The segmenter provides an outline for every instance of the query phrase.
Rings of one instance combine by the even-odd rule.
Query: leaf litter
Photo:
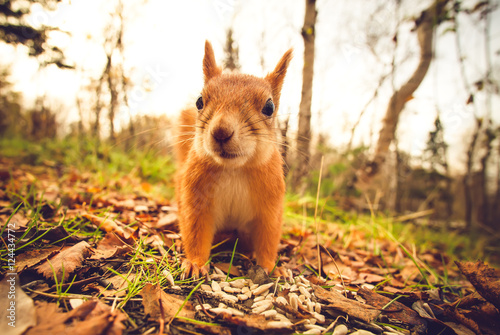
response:
[[[56,173],[41,173],[26,166],[19,170],[2,159],[0,169],[6,177],[0,179],[0,202],[11,205],[0,211],[0,218],[5,226],[9,217],[19,223],[16,230],[19,245],[16,251],[16,263],[19,280],[18,295],[26,309],[14,334],[136,334],[164,332],[178,333],[228,334],[242,332],[324,334],[496,334],[500,326],[500,277],[497,270],[482,262],[457,262],[454,268],[439,251],[408,252],[398,242],[387,239],[378,240],[376,248],[368,247],[364,233],[351,227],[350,236],[346,241],[345,231],[332,228],[325,233],[333,237],[321,244],[319,260],[315,236],[310,231],[284,226],[285,238],[281,241],[279,273],[286,275],[277,280],[270,278],[244,255],[231,253],[234,244],[228,241],[225,251],[214,251],[209,282],[180,281],[181,240],[176,225],[176,210],[168,200],[155,198],[144,193],[145,185],[136,179],[129,182],[139,185],[140,191],[122,194],[105,185],[92,186],[89,176],[72,171],[70,177],[58,179]],[[11,194],[24,194],[27,209],[15,212],[16,204]],[[50,188],[49,196],[45,199],[42,192],[31,194],[28,185]],[[0,291],[4,290],[8,272],[2,266]]]

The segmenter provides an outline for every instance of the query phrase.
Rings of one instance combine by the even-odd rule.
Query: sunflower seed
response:
[[[359,329],[361,330],[358,330],[350,334],[351,335],[375,335],[375,334],[369,331],[363,330]]]
[[[314,312],[312,313],[314,317],[315,317],[318,322],[323,323],[325,322],[325,316],[321,314]]]
[[[226,275],[223,271],[218,268],[219,267],[214,266],[214,268],[215,272],[219,275],[223,275],[226,276]]]
[[[345,325],[341,324],[337,326],[336,326],[334,330],[332,335],[346,335],[348,333],[348,329]]]
[[[270,283],[262,285],[257,288],[251,291],[255,295],[259,295],[263,293],[269,289],[275,284],[273,283]]]
[[[211,286],[206,284],[202,284],[201,287],[202,290],[208,292],[213,292],[212,288]]]
[[[272,318],[276,316],[277,315],[277,311],[275,310],[268,310],[261,313],[261,315],[265,316],[267,318]]]
[[[263,305],[252,309],[252,312],[256,314],[260,314],[265,311],[271,308],[272,304],[273,303],[271,303],[267,305]]]
[[[251,307],[252,309],[257,308],[262,306],[266,306],[270,307],[272,305],[272,301],[266,300],[261,300],[263,301],[254,302],[254,303]]]
[[[254,302],[256,302],[264,300],[266,298],[263,296],[259,296],[254,298]]]
[[[314,311],[317,313],[321,313],[321,304],[317,302],[316,303],[314,307]]]
[[[240,293],[241,291],[241,289],[228,286],[227,286],[223,288],[224,291],[228,293]]]
[[[307,329],[316,329],[322,331],[326,330],[326,328],[321,326],[310,324],[306,324],[303,326]]]
[[[228,300],[234,303],[238,302],[238,298],[235,296],[228,294],[224,293],[223,298],[224,299]]]
[[[229,282],[231,286],[235,288],[242,289],[245,287],[246,283],[247,282],[243,279],[239,279]]]
[[[219,285],[221,288],[222,289],[226,287],[228,287],[231,285],[227,282],[223,281],[218,283],[220,284]]]
[[[310,281],[306,279],[302,274],[300,277],[299,275],[299,277],[303,284],[304,283],[306,285],[310,286]]]
[[[239,316],[244,316],[244,313],[239,310],[230,307],[230,308],[227,309],[231,312],[232,315]]]
[[[294,285],[291,285],[290,290],[290,292],[293,292],[298,291],[298,286],[296,284],[292,284]]]
[[[210,311],[217,314],[224,313],[232,314],[230,310],[225,308],[221,308],[217,307],[219,308],[211,308]]]
[[[311,295],[305,287],[301,286],[299,286],[299,290],[301,294],[302,293],[306,298],[310,299],[311,297]]]
[[[313,311],[314,313],[314,305],[316,304],[311,301],[309,300],[306,302],[308,311],[312,313]]]
[[[275,328],[273,329],[280,328],[287,328],[293,325],[290,321],[271,321],[266,324],[266,325],[268,329],[270,329]]]
[[[215,292],[220,292],[221,290],[221,288],[218,282],[214,281],[212,281],[211,286],[211,287],[214,293]]]
[[[298,306],[299,302],[297,294],[293,293],[290,293],[289,296],[290,305],[296,310],[298,309]]]
[[[175,285],[173,276],[172,275],[169,270],[163,270],[162,273],[165,277],[169,283],[171,287]]]
[[[257,284],[251,284],[249,288],[251,291],[252,291],[259,287],[259,285]]]

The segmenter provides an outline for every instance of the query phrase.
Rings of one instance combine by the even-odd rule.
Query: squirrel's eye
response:
[[[196,106],[199,111],[203,109],[204,105],[203,100],[201,95],[197,100],[196,102]]]
[[[268,99],[263,109],[262,108],[262,113],[265,115],[269,117],[273,114],[275,110],[275,106],[271,99]]]

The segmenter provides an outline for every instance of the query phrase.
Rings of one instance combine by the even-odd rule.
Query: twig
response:
[[[321,277],[322,271],[321,257],[320,253],[319,236],[318,226],[317,215],[319,199],[321,183],[323,166],[324,160],[324,156],[322,156],[321,159],[321,163],[320,167],[318,184],[316,201],[314,218],[316,234],[317,251],[318,263],[318,276]]]

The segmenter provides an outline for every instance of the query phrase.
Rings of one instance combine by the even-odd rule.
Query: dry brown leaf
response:
[[[216,319],[220,319],[219,318],[228,323],[236,326],[240,329],[251,328],[257,329],[263,331],[267,334],[284,333],[292,333],[293,331],[291,327],[286,327],[282,326],[278,327],[275,327],[276,322],[273,322],[267,319],[262,315],[254,314],[250,314],[243,316],[234,316],[228,313],[219,313]],[[253,332],[247,330],[249,334]]]
[[[46,261],[36,268],[37,272],[41,274],[48,279],[53,278],[55,272],[59,283],[63,278],[63,271],[64,273],[64,283],[68,280],[70,275],[82,264],[83,260],[89,256],[91,252],[90,246],[87,242],[83,241],[79,243],[64,249],[58,254]]]
[[[369,323],[375,320],[380,314],[380,310],[368,305],[359,302],[354,300],[349,299],[344,296],[339,292],[334,289],[328,291],[319,286],[313,286],[316,297],[321,300],[330,303],[325,308],[330,308],[347,314],[351,317],[362,320],[363,321]]]
[[[481,261],[473,262],[462,262],[456,261],[456,263],[462,273],[464,274],[480,295],[490,302],[500,311],[500,271],[490,267]]]
[[[2,335],[17,335],[21,334],[30,327],[36,324],[35,306],[33,300],[28,296],[24,292],[19,285],[20,281],[18,277],[7,274],[4,279],[0,283],[0,318],[2,326]]]
[[[158,221],[153,225],[152,226],[157,229],[166,229],[167,227],[171,227],[176,225],[177,224],[178,216],[176,213],[170,213],[160,217]]]
[[[16,262],[17,271],[20,272],[27,268],[31,267],[48,258],[55,254],[61,248],[57,246],[53,246],[45,249],[35,249],[24,252],[17,257]]]
[[[121,335],[125,326],[121,323],[127,318],[122,313],[116,310],[112,311],[110,307],[96,300],[92,300],[86,302],[68,313],[64,313],[59,310],[56,304],[39,301],[36,302],[37,316],[37,325],[26,332],[25,335],[35,335],[46,334],[57,335],[62,334],[83,335],[91,334],[110,335]]]
[[[367,304],[372,306],[380,310],[392,319],[396,319],[405,324],[414,327],[414,331],[421,333],[425,333],[426,329],[426,322],[420,317],[416,311],[397,301],[391,301],[393,300],[365,288],[358,289],[358,295],[365,299]],[[384,310],[384,306],[387,306]]]
[[[140,293],[143,298],[144,313],[149,315],[153,318],[158,319],[160,318],[169,319],[175,316],[183,303],[185,301],[173,295],[168,294],[156,285],[147,283]],[[194,318],[194,309],[191,303],[188,301],[178,315],[179,316],[190,318]]]
[[[107,281],[113,285],[113,288],[105,288],[100,291],[100,294],[107,297],[112,296],[119,296],[117,297],[124,296],[127,292],[123,289],[129,286],[128,281],[133,282],[136,275],[132,272],[126,279],[122,276],[118,275],[116,275],[107,279]]]
[[[358,277],[362,280],[367,283],[378,283],[384,281],[386,278],[376,274],[368,273],[359,273]]]
[[[88,220],[100,229],[107,232],[113,232],[117,234],[121,238],[128,240],[133,236],[134,231],[117,220],[114,220],[108,217],[101,217],[86,213],[81,215]]]
[[[95,253],[91,257],[91,259],[107,259],[113,257],[117,257],[126,254],[129,249],[127,245],[113,233],[107,233],[103,239],[99,241],[95,250],[94,249]]]
[[[7,221],[9,221],[9,228],[14,230],[18,230],[22,227],[26,227],[30,221],[30,220],[20,213],[15,213],[12,217],[9,215],[0,215],[0,227],[2,227],[6,225]]]
[[[230,269],[229,268],[230,264],[231,263],[217,263],[213,265],[218,268],[223,272],[227,274],[227,273],[229,269],[230,270],[230,275],[237,277],[239,277],[241,276],[241,272],[240,271],[236,266],[232,265]]]

